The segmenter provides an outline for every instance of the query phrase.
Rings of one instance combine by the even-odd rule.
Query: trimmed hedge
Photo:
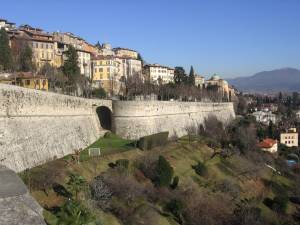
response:
[[[168,138],[169,132],[162,132],[151,135],[142,137],[141,137],[138,142],[138,148],[142,149],[143,150],[149,150],[155,147],[162,146],[166,145]]]

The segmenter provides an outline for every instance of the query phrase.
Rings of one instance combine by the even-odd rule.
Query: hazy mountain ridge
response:
[[[229,83],[234,86],[241,91],[254,92],[279,92],[277,91],[287,92],[300,91],[300,70],[292,68],[283,68],[279,69],[270,71],[265,71],[257,73],[252,76],[246,77],[240,77],[231,79],[227,79]]]

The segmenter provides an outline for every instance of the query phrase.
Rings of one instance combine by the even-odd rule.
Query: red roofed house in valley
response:
[[[268,138],[266,140],[265,138],[262,142],[261,141],[258,145],[259,148],[264,151],[269,151],[267,152],[273,153],[277,152],[278,147],[277,140],[272,139]]]

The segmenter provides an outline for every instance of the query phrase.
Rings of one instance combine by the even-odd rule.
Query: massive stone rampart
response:
[[[113,130],[119,135],[125,138],[136,139],[142,136],[163,131],[169,131],[171,136],[175,134],[179,136],[185,135],[187,126],[197,126],[202,123],[205,118],[210,115],[214,115],[224,122],[226,122],[235,116],[232,103],[207,103],[185,102],[143,101],[116,101],[87,99],[34,90],[8,85],[0,84],[0,163],[17,172],[42,164],[55,158],[59,158],[78,150],[86,147],[98,139],[105,131],[101,126],[96,110],[101,106],[105,106],[112,111]],[[106,122],[107,115],[102,117]]]
[[[187,132],[187,128],[192,126],[197,127],[198,125],[203,123],[204,119],[210,115],[214,115],[220,120],[225,123],[229,121],[235,117],[235,114],[232,103],[211,103],[189,102],[181,102],[173,101],[175,102],[155,101],[118,101],[113,103],[113,111],[114,115],[113,124],[113,128],[117,134],[125,138],[132,139],[136,139],[142,136],[164,131],[169,131],[169,136],[177,135],[179,137],[185,135]]]
[[[102,130],[96,113],[95,108],[102,105],[112,108],[111,101],[103,100],[91,100],[52,93],[39,91],[13,86],[0,84],[0,163],[16,171],[21,171],[25,169],[39,165],[55,158],[62,157],[75,151],[86,147],[92,143],[100,137]]]

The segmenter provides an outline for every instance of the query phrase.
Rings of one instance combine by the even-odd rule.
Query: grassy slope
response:
[[[206,145],[198,142],[188,143],[187,139],[183,139],[177,143],[170,143],[168,146],[154,150],[165,156],[174,168],[175,174],[180,177],[180,183],[185,182],[191,179],[199,185],[199,188],[204,187],[213,189],[217,182],[225,179],[230,180],[240,186],[242,190],[240,198],[246,198],[257,197],[257,193],[253,189],[253,185],[257,185],[257,181],[251,178],[238,175],[243,172],[239,168],[252,167],[252,163],[243,158],[236,156],[224,160],[217,157],[210,159],[212,152]],[[132,161],[137,157],[146,153],[128,146],[128,141],[122,140],[115,136],[104,139],[101,139],[92,145],[94,147],[99,146],[103,149],[102,153],[107,152],[101,157],[89,158],[84,151],[81,164],[71,164],[65,167],[66,173],[70,172],[77,173],[83,176],[89,181],[94,177],[108,169],[108,163],[113,162],[118,159],[124,158]],[[42,206],[48,206],[61,205],[63,201],[52,192],[47,196],[43,191],[36,191],[32,193]],[[198,177],[191,166],[197,163],[197,161],[205,162],[209,173],[207,178]],[[113,215],[100,211],[95,213],[103,220],[104,224],[118,225],[120,223]],[[276,215],[268,208],[263,204],[259,202],[259,206],[262,210],[263,215],[271,221],[276,220]],[[291,185],[291,181],[275,174],[272,179],[281,186],[287,186]],[[260,172],[262,177],[270,180],[272,173],[268,168],[262,168]],[[169,218],[161,217],[160,225],[175,225],[178,224]],[[274,195],[272,188],[268,194],[271,198]],[[289,206],[289,211],[293,211],[293,207]],[[111,152],[119,152],[114,154],[106,154]],[[49,214],[46,218],[52,218]],[[57,163],[62,160],[64,159],[58,159]],[[239,202],[239,199],[234,200]]]

